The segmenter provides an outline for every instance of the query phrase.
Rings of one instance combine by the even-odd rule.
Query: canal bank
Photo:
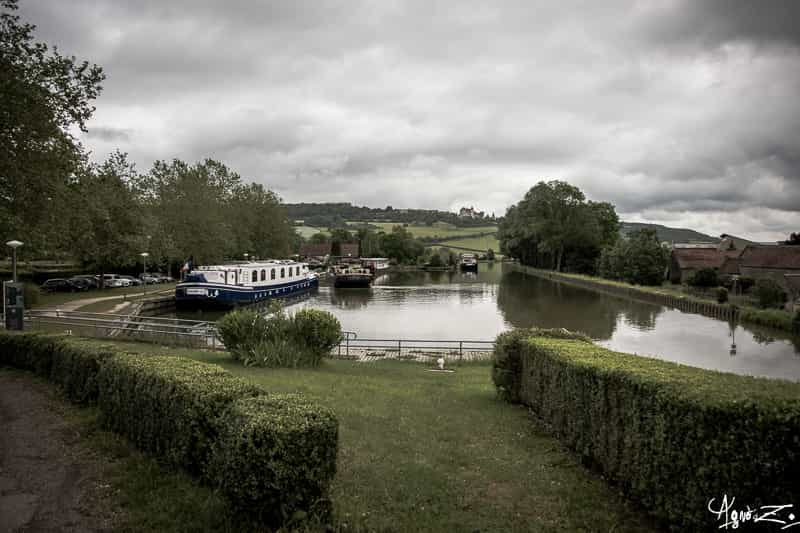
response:
[[[800,322],[792,321],[790,313],[777,310],[764,310],[747,307],[743,308],[730,304],[723,304],[687,295],[677,295],[666,292],[661,292],[656,288],[642,287],[594,277],[545,270],[518,264],[514,264],[512,268],[523,273],[596,291],[649,303],[668,306],[686,312],[700,314],[721,320],[746,322],[751,324],[770,327],[786,331],[795,335],[800,335]]]

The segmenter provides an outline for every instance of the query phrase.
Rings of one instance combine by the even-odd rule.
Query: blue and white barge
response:
[[[318,287],[319,282],[317,274],[310,271],[307,264],[289,260],[271,260],[262,262],[254,261],[197,267],[186,274],[184,280],[176,286],[175,293],[176,304],[182,306],[193,305],[202,306],[206,305],[228,307],[251,304],[277,298],[286,297],[312,290]]]

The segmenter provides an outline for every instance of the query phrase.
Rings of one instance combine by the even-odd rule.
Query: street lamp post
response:
[[[139,254],[143,259],[143,274],[142,278],[143,288],[143,294],[146,294],[147,277],[146,272],[146,259],[149,255],[149,253],[147,252],[143,252]]]
[[[12,240],[5,243],[12,249],[12,281],[16,283],[17,281],[17,257],[16,250],[24,244],[17,240]]]
[[[244,258],[246,262],[248,259],[249,254],[245,252],[244,254]]]

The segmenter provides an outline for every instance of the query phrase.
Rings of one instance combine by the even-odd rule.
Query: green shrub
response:
[[[234,311],[225,315],[218,323],[218,330],[222,340],[234,359],[248,366],[287,367],[318,366],[322,360],[341,339],[341,326],[335,316],[325,311],[309,309],[301,310],[293,316],[287,316],[279,306],[273,306],[271,313],[267,318],[252,311]]]
[[[715,292],[716,297],[716,301],[721,304],[727,302],[729,295],[728,290],[724,287],[718,287]]]
[[[584,342],[538,338],[521,341],[519,400],[530,406],[560,440],[580,455],[584,462],[599,469],[607,478],[661,522],[683,530],[709,530],[718,528],[717,519],[707,508],[710,498],[720,499],[725,495],[754,509],[780,501],[794,502],[800,497],[800,384],[725,374],[612,351]]]
[[[532,337],[545,337],[580,340],[586,342],[590,342],[589,338],[579,333],[574,333],[564,329],[545,329],[533,328],[529,329],[520,328],[501,333],[497,336],[493,352],[492,379],[498,394],[501,398],[512,403],[520,402],[519,394],[521,378],[521,356],[526,341]]]
[[[741,321],[788,331],[792,331],[793,327],[791,314],[785,310],[779,309],[758,309],[750,307],[745,307],[740,310],[739,317]]]
[[[214,445],[209,471],[210,478],[228,502],[235,516],[247,524],[264,524],[274,527],[314,516],[325,518],[330,510],[328,491],[336,469],[338,430],[337,420],[330,410],[310,402],[299,394],[264,396],[239,400],[230,405],[223,417],[218,441]]]
[[[755,286],[756,282],[755,278],[742,276],[738,280],[738,284],[740,288],[743,293],[748,291]]]
[[[428,266],[438,268],[444,266],[444,262],[439,254],[440,253],[434,252],[428,262]]]
[[[267,324],[265,318],[257,312],[249,310],[237,310],[226,314],[216,322],[219,338],[234,358],[241,361],[247,353],[247,347],[254,344],[266,334]]]
[[[58,342],[58,338],[34,333],[19,333],[5,332],[0,335],[0,365],[6,365],[25,370],[32,371],[41,377],[50,378],[53,361],[53,353]]]
[[[220,415],[229,404],[243,397],[261,394],[258,389],[237,378],[218,366],[176,357],[128,355],[117,355],[104,360],[98,375],[98,399],[101,423],[106,427],[125,436],[140,449],[163,457],[170,463],[196,474],[201,473],[207,458],[208,448],[215,439]]]
[[[60,386],[65,394],[71,401],[81,404],[91,404],[96,403],[98,396],[98,375],[104,361],[114,355],[114,351],[109,348],[85,346],[61,340],[54,348],[50,380]]]
[[[781,307],[786,300],[786,294],[778,283],[773,280],[768,278],[760,279],[756,282],[755,293],[760,307],[766,308]]]
[[[331,352],[333,348],[341,342],[342,333],[340,322],[334,315],[327,311],[312,309],[303,309],[294,314],[292,318],[295,336],[308,347],[313,354],[320,359]],[[319,364],[319,359],[314,365]]]
[[[717,271],[713,268],[702,268],[693,274],[687,281],[690,286],[699,287],[717,287],[720,283]]]

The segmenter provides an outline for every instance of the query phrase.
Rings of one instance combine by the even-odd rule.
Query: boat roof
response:
[[[201,271],[220,270],[226,270],[234,268],[265,268],[290,265],[305,265],[306,263],[290,260],[269,260],[265,261],[241,261],[231,262],[219,265],[207,265],[195,267],[193,270]]]

